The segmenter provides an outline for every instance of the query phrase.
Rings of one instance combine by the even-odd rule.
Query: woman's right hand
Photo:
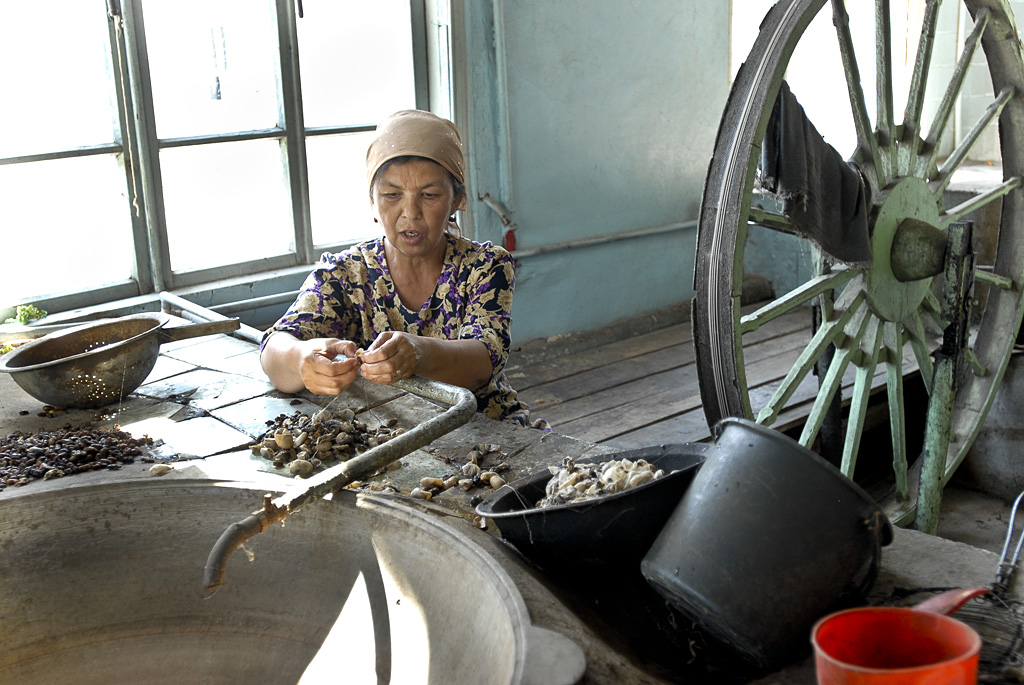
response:
[[[261,365],[275,387],[283,392],[294,393],[306,389],[315,394],[324,395],[337,395],[355,380],[360,362],[355,358],[357,349],[353,342],[332,338],[317,338],[309,340],[300,340],[287,333],[277,332],[266,341],[260,357]],[[348,359],[333,361],[340,354]]]
[[[356,357],[357,346],[352,342],[333,338],[319,338],[300,342],[300,350],[298,362],[298,371],[304,385],[310,392],[320,395],[338,395],[355,380],[360,362]],[[344,355],[345,359],[334,360],[339,355]]]

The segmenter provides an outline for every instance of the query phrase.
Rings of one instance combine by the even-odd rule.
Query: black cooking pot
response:
[[[640,562],[679,502],[683,493],[704,461],[704,454],[712,445],[694,443],[647,447],[580,459],[576,463],[599,463],[615,459],[644,460],[667,473],[661,478],[620,492],[572,503],[536,508],[536,503],[545,497],[545,486],[553,476],[547,468],[502,487],[477,505],[476,514],[493,520],[503,537],[544,570],[561,574],[598,573],[602,576],[623,569],[636,573]]]
[[[726,418],[716,428],[716,445],[640,565],[647,582],[684,615],[760,669],[773,670],[785,664],[799,648],[806,647],[809,631],[815,621],[839,605],[863,601],[878,575],[882,546],[889,544],[893,536],[891,524],[872,498],[825,460],[784,435],[744,419]]]

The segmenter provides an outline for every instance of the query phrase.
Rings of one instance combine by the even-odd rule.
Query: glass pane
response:
[[[45,18],[38,4],[29,2],[7,2],[3,4],[3,18],[0,22],[0,63],[6,66],[0,71],[0,96],[6,104],[0,110],[0,157],[56,151],[78,147],[113,142],[117,137],[116,96],[110,71],[109,38],[104,1],[56,0],[46,4]]]
[[[297,23],[305,126],[314,127],[353,123],[376,123],[392,112],[415,107],[415,97],[410,6],[409,0],[376,0],[372,2],[358,2],[354,0],[303,0],[304,15]]]
[[[352,242],[380,234],[379,226],[373,224],[365,168],[366,150],[373,136],[372,132],[332,136],[317,136],[306,140],[313,245],[322,245]]]
[[[131,277],[133,260],[132,235],[125,172],[115,154],[0,166],[0,224],[3,228],[4,265],[0,272],[0,306],[15,305],[30,297],[69,291],[78,291],[127,280]]]
[[[275,11],[271,1],[235,0],[208,0],[199,5],[172,0],[145,0],[143,6],[158,138],[171,138],[272,128],[279,125],[278,86],[279,67]]]
[[[257,140],[164,149],[160,154],[167,231],[172,271],[184,271],[237,263],[294,252],[294,233],[289,192],[281,145],[278,140]]]

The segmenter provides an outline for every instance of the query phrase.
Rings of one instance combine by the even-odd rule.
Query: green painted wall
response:
[[[456,116],[468,146],[471,205],[467,226],[474,238],[502,242],[506,229],[496,212],[479,199],[486,194],[500,202],[513,224],[520,251],[692,220],[697,218],[706,169],[729,88],[729,3],[694,0],[594,1],[462,0],[454,5]],[[518,265],[513,334],[517,342],[595,328],[692,297],[696,233],[688,229],[520,258]]]

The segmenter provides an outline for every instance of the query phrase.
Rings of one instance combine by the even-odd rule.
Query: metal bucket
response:
[[[533,625],[522,597],[504,569],[463,532],[394,498],[344,492],[305,508],[247,543],[245,552],[229,560],[231,581],[211,596],[202,585],[204,560],[221,531],[266,491],[251,485],[160,479],[0,495],[0,682],[7,683],[308,683],[326,682],[513,683],[575,683],[586,667],[582,650],[563,635]]]
[[[785,664],[798,648],[806,648],[808,631],[817,619],[846,602],[861,602],[878,576],[882,546],[892,541],[892,526],[871,497],[822,458],[782,434],[744,419],[728,418],[716,426],[716,448],[707,452],[707,459],[640,566],[650,584],[688,618],[759,668],[773,669]]]

